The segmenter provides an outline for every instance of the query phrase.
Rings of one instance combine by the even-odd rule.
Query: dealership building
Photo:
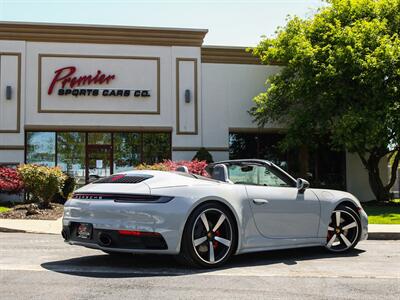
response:
[[[284,128],[274,125],[259,129],[248,112],[254,96],[264,90],[267,77],[279,71],[280,65],[262,65],[242,47],[204,46],[203,40],[208,30],[132,27],[45,24],[2,22],[0,26],[0,164],[13,166],[24,162],[58,166],[75,176],[83,184],[95,178],[130,169],[141,163],[155,163],[165,159],[190,160],[202,146],[211,153],[214,161],[232,158],[265,158],[273,161],[295,174],[305,166],[315,186],[346,189],[364,200],[372,199],[367,174],[357,156],[344,152],[334,152],[325,147],[323,142],[314,152],[302,149],[282,153],[278,145],[284,134]],[[384,177],[388,170],[383,162],[381,171]]]

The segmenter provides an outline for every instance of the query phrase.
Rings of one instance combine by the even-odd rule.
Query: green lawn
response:
[[[368,215],[369,224],[400,224],[400,201],[395,200],[393,205],[386,205],[366,204],[362,206]]]
[[[10,210],[10,208],[2,206],[0,206],[0,213],[6,212]]]

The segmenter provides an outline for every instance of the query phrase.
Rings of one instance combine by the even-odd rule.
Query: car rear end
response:
[[[183,229],[185,218],[190,206],[182,197],[178,197],[158,195],[153,195],[149,186],[145,181],[154,180],[154,176],[147,174],[136,174],[132,175],[120,174],[105,178],[84,187],[76,191],[71,199],[65,203],[62,234],[66,242],[73,245],[79,245],[106,251],[139,253],[150,252],[175,254],[179,252],[180,234]]]

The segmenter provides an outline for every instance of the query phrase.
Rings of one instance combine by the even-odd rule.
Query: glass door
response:
[[[99,179],[103,177],[109,176],[113,173],[112,158],[112,150],[111,133],[88,133],[88,137],[87,139],[88,143],[86,146],[86,182],[89,183]]]

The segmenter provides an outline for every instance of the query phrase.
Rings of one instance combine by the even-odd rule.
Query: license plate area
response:
[[[91,239],[93,230],[93,228],[92,224],[88,223],[77,223],[76,231],[77,237],[83,239],[87,239],[85,240]]]

